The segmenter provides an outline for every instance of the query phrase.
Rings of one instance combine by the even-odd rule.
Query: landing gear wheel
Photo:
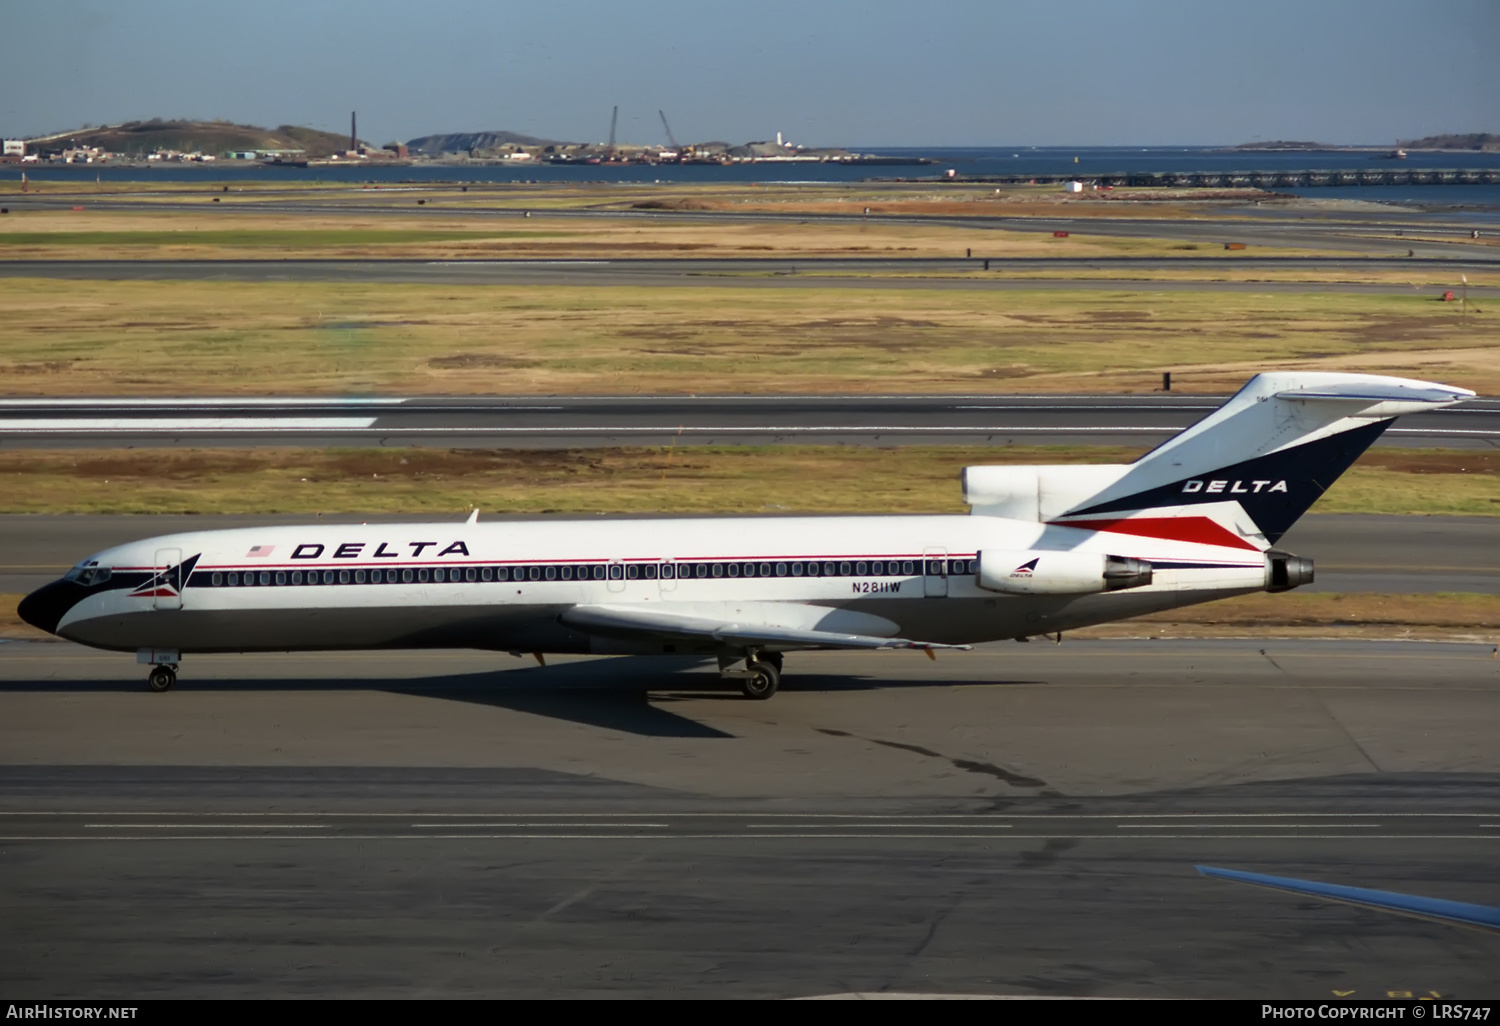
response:
[[[158,665],[153,669],[148,677],[148,685],[151,691],[158,693],[165,692],[173,687],[176,681],[176,672],[174,667],[163,665]]]
[[[775,694],[779,686],[780,674],[778,667],[769,661],[751,661],[746,664],[750,675],[742,680],[742,691],[747,698],[758,700],[767,700]]]

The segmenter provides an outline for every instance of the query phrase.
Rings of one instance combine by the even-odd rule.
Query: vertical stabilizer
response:
[[[1315,372],[1258,374],[1219,410],[1129,465],[1086,467],[978,467],[965,470],[966,497],[977,513],[1032,518],[1048,523],[1204,543],[1263,549],[1274,543],[1400,415],[1444,407],[1472,397],[1473,392],[1435,383],[1380,376]]]

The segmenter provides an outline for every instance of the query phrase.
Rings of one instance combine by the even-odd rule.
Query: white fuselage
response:
[[[1049,633],[1266,588],[1267,560],[1260,547],[1195,544],[980,515],[516,521],[276,527],[199,532],[158,537],[109,549],[84,562],[111,570],[110,580],[77,591],[57,617],[56,633],[85,644],[117,650],[166,649],[183,652],[425,647],[470,647],[531,652],[711,652],[722,646],[585,634],[558,621],[561,612],[575,606],[637,607],[715,619],[748,619],[803,630],[833,629],[961,644]],[[976,560],[983,550],[1099,552],[1150,561],[1156,569],[1150,585],[1105,594],[1009,595],[978,587]],[[161,570],[182,564],[182,580],[161,581]]]

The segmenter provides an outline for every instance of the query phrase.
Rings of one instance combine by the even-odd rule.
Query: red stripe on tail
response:
[[[1057,526],[1064,526],[1216,546],[1242,548],[1260,551],[1259,547],[1247,541],[1208,517],[1183,517],[1096,519],[1049,522]]]

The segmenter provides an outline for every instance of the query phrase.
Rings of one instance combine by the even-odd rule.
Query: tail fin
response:
[[[969,467],[964,470],[965,499],[976,513],[1202,543],[1261,549],[1272,546],[1399,415],[1444,407],[1472,397],[1474,392],[1439,384],[1391,377],[1319,372],[1259,373],[1215,413],[1128,465],[1028,467]]]

